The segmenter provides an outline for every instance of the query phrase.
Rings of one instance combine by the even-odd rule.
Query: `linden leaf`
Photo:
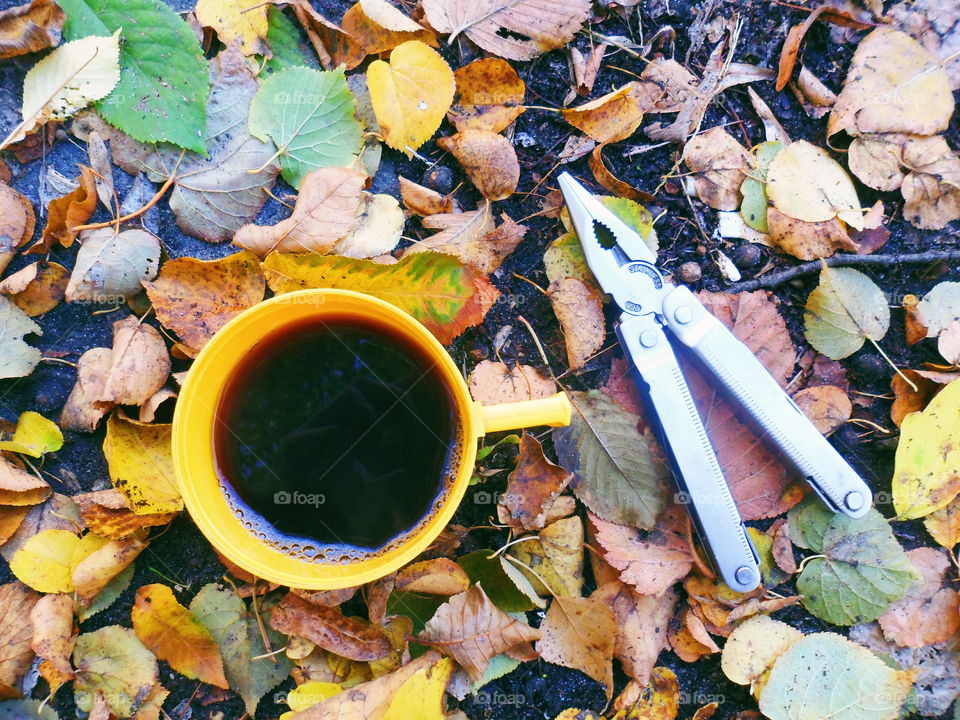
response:
[[[153,234],[141,229],[129,229],[118,233],[113,226],[99,229],[83,231],[80,235],[81,246],[65,294],[67,302],[83,301],[120,304],[141,290],[141,281],[153,279],[159,266],[161,251],[159,241]]]
[[[437,41],[433,32],[423,27],[385,0],[361,0],[345,11],[341,21],[341,29],[361,46],[366,54],[371,55],[387,52],[407,41],[417,40],[436,48]]]
[[[135,514],[149,514],[181,511],[184,505],[176,484],[170,446],[171,424],[143,424],[114,413],[107,422],[107,430],[103,446],[108,465],[109,473],[115,487],[123,493]]]
[[[4,296],[0,296],[0,378],[8,378],[21,377],[29,374],[41,359],[42,355],[39,350],[27,344],[23,338],[27,334],[43,335],[40,327],[16,305]]]
[[[760,692],[765,680],[764,676],[782,654],[804,636],[802,632],[783,622],[773,619],[767,615],[757,615],[746,620],[732,631],[724,646],[721,657],[721,668],[729,680],[741,685],[749,685],[752,692],[756,694]]]
[[[162,584],[151,584],[138,588],[131,616],[135,633],[144,645],[178,672],[188,677],[212,684],[225,689],[229,687],[225,675],[219,648],[208,630],[189,610],[178,603],[169,587]]]
[[[771,720],[820,720],[827,717],[837,720],[895,720],[913,684],[913,673],[892,669],[872,652],[835,633],[816,633],[799,639],[777,659],[759,698],[760,711]]]
[[[59,44],[65,15],[62,9],[52,0],[33,0],[29,3],[10,7],[0,12],[0,59],[6,59],[29,53],[34,53]]]
[[[889,327],[890,313],[886,298],[881,290],[869,277],[858,271],[848,268],[825,268],[820,273],[819,285],[809,296],[805,307],[804,320],[807,339],[812,346],[828,357],[837,360],[847,357],[861,348],[867,338],[876,342],[883,338]]]
[[[56,423],[49,420],[38,413],[31,411],[26,411],[19,416],[12,439],[0,442],[0,450],[24,454],[39,459],[44,453],[58,451],[63,445],[63,435]]]
[[[145,142],[170,141],[177,145],[200,153],[204,153],[205,104],[208,92],[208,83],[202,49],[193,29],[168,6],[156,0],[63,0],[60,4],[68,15],[64,35],[70,40],[91,35],[108,35],[121,30],[120,80],[113,92],[96,106],[101,115],[111,124],[138,140]]]
[[[91,103],[110,94],[120,79],[119,54],[120,34],[118,30],[108,37],[87,37],[64,44],[47,55],[28,72],[24,79],[22,110],[23,120],[0,145],[2,149],[20,140],[48,121],[53,120],[66,120]]]
[[[560,596],[554,599],[540,627],[542,635],[536,646],[543,660],[581,671],[603,685],[608,698],[612,696],[613,686],[612,659],[615,647],[615,617],[613,611],[599,598],[577,598]]]
[[[511,65],[500,58],[481,58],[455,70],[456,95],[447,116],[460,132],[470,129],[485,130],[499,134],[525,110],[522,106],[525,94],[525,84]]]
[[[960,448],[957,418],[960,413],[960,381],[955,380],[944,387],[922,411],[906,415],[901,424],[899,444],[897,448],[892,484],[893,503],[899,520],[924,517],[948,505],[960,492]]]
[[[807,610],[825,621],[839,625],[848,625],[875,619],[884,613],[916,579],[916,572],[895,537],[887,521],[874,508],[862,518],[854,519],[830,512],[815,498],[809,498],[789,512],[790,538],[817,553],[806,561],[797,581],[797,589]]]
[[[268,285],[273,292],[280,293],[309,288],[338,288],[367,293],[393,304],[409,313],[426,326],[442,343],[447,344],[469,327],[479,324],[497,296],[497,291],[490,285],[485,276],[451,256],[432,252],[424,252],[405,257],[395,264],[385,265],[366,260],[311,254],[288,255],[272,252],[263,263]]]
[[[449,33],[448,43],[452,43],[461,32],[482,48],[497,56],[515,60],[530,60],[550,50],[562,47],[572,40],[575,34],[587,19],[590,8],[590,0],[569,0],[559,4],[551,0],[479,0],[465,3],[460,0],[424,0],[423,7],[430,25],[441,33]]]
[[[241,251],[221,259],[204,261],[188,257],[178,258],[164,263],[154,281],[143,283],[158,319],[163,326],[176,333],[187,351],[195,355],[217,330],[242,311],[262,301],[267,285],[259,263],[251,252]]]
[[[271,74],[263,83],[250,104],[249,117],[250,134],[262,140],[272,139],[277,147],[276,156],[280,158],[281,175],[292,187],[299,188],[308,172],[320,167],[348,165],[359,151],[362,143],[362,127],[354,116],[355,100],[346,83],[342,69],[330,71],[319,71],[304,67],[293,67]]]
[[[652,528],[666,504],[667,496],[665,485],[670,475],[668,468],[654,453],[652,437],[637,430],[638,417],[629,413],[600,391],[572,393],[575,410],[570,426],[553,430],[553,439],[561,465],[575,473],[574,492],[596,515],[613,522]]]
[[[76,679],[74,683],[74,696],[77,707],[86,712],[92,711],[97,693],[102,693],[110,710],[120,717],[130,717],[143,705],[151,689],[157,681],[158,671],[156,658],[140,641],[131,629],[113,625],[79,635],[73,651],[73,658],[76,669]]]
[[[409,157],[436,132],[452,102],[455,82],[453,72],[440,55],[424,43],[414,40],[400,44],[392,50],[389,63],[377,59],[368,67],[367,82],[374,111],[381,127],[385,144],[406,153]]]
[[[735,210],[740,204],[740,186],[755,167],[752,155],[722,127],[714,127],[691,138],[684,147],[683,160],[694,174],[694,181],[698,197],[709,206],[721,210]]]
[[[236,40],[244,55],[260,54],[270,56],[270,49],[265,40],[268,30],[268,6],[248,0],[199,0],[194,10],[198,22],[216,31],[219,40],[228,46]]]
[[[75,533],[66,530],[50,529],[38,533],[32,537],[15,553],[10,561],[10,569],[21,581],[37,591],[47,593],[68,593],[75,590],[71,575],[71,557],[80,540]]]
[[[569,123],[599,143],[616,142],[625,139],[634,133],[648,108],[647,99],[644,94],[644,86],[640,83],[631,82],[601,97],[574,108],[565,108],[560,111],[563,118]]]

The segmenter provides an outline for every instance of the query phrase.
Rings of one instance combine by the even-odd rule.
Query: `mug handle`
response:
[[[479,415],[482,426],[481,434],[545,425],[555,427],[569,425],[571,417],[571,404],[565,392],[559,392],[550,397],[541,399],[484,406],[478,405]]]

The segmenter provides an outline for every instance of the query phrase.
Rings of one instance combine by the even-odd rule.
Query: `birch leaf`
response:
[[[23,338],[28,334],[42,335],[41,328],[8,298],[0,295],[0,357],[0,378],[22,377],[29,374],[41,359],[41,352],[27,344]]]

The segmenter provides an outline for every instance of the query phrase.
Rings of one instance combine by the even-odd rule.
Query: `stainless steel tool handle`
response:
[[[652,315],[640,316],[625,316],[616,329],[622,346],[638,372],[639,386],[645,390],[658,417],[665,446],[671,457],[680,494],[719,573],[728,586],[739,592],[746,592],[756,587],[760,579],[757,556],[744,527],[673,351],[663,330]]]
[[[699,357],[802,474],[831,509],[852,517],[860,517],[867,513],[871,504],[871,492],[868,486],[829,443],[770,375],[750,350],[704,307],[686,287],[677,287],[663,301],[664,320],[675,336]]]

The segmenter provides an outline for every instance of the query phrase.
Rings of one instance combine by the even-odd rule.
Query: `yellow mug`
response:
[[[335,589],[359,585],[380,578],[404,566],[424,551],[449,523],[468,487],[475,460],[478,439],[486,433],[540,425],[563,426],[570,422],[571,407],[563,392],[544,399],[485,406],[473,401],[461,373],[438,340],[417,320],[395,306],[371,296],[347,290],[318,289],[286,293],[253,306],[226,323],[203,348],[192,365],[177,402],[172,431],[173,462],[179,488],[194,523],[218,551],[240,567],[271,582],[306,589]],[[258,530],[233,502],[218,476],[214,454],[214,431],[218,403],[235,367],[252,349],[276,331],[309,319],[326,317],[349,322],[351,318],[383,325],[423,349],[436,362],[449,391],[458,434],[459,463],[447,477],[426,518],[413,532],[384,550],[333,559],[316,554],[317,549],[306,543],[282,543]]]

